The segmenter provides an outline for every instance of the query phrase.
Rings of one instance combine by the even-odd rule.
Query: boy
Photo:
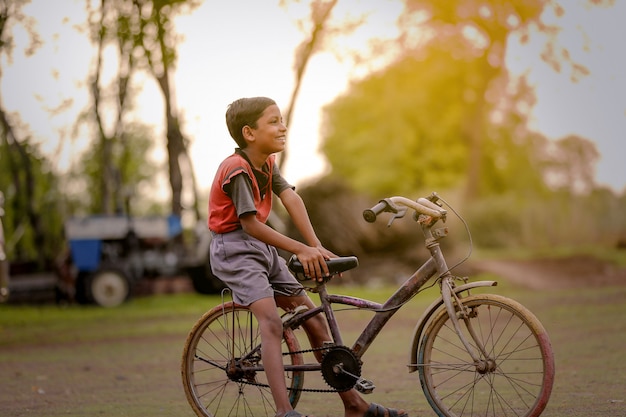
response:
[[[301,417],[300,413],[292,409],[288,399],[281,352],[282,322],[276,306],[290,312],[300,305],[315,307],[298,282],[287,269],[285,262],[277,253],[278,248],[294,253],[304,266],[305,273],[320,281],[328,272],[325,260],[336,256],[322,246],[312,227],[303,201],[281,175],[275,162],[274,154],[284,150],[287,130],[282,120],[281,112],[273,100],[263,97],[239,99],[230,104],[226,113],[226,121],[230,134],[239,147],[234,154],[225,159],[218,169],[210,191],[209,206],[209,226],[214,236],[210,246],[212,271],[230,287],[235,302],[248,306],[258,321],[262,340],[262,358],[277,412],[276,417]],[[344,404],[346,417],[406,417],[405,413],[365,402],[354,389],[340,394]],[[265,224],[272,208],[272,192],[278,196],[307,244],[302,243],[279,233]],[[330,338],[324,317],[317,315],[302,325],[312,346],[319,347]]]

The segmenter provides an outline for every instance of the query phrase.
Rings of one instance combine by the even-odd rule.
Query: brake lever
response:
[[[408,208],[406,207],[397,208],[396,206],[396,210],[394,215],[392,216],[387,224],[387,227],[390,227],[395,220],[403,217],[406,213]]]

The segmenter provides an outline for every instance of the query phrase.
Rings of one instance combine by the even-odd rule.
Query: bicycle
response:
[[[553,385],[555,370],[553,352],[547,332],[537,318],[526,308],[514,300],[493,294],[471,294],[471,290],[496,286],[496,281],[472,281],[452,275],[438,242],[449,233],[447,227],[432,229],[440,221],[445,222],[447,214],[444,204],[463,220],[441,197],[435,193],[416,201],[403,197],[386,198],[362,213],[366,221],[374,222],[380,213],[389,212],[393,215],[389,223],[406,215],[409,209],[414,211],[414,219],[421,227],[431,257],[415,272],[383,304],[350,296],[330,294],[325,286],[330,277],[322,282],[311,281],[304,273],[302,265],[293,256],[287,264],[301,282],[311,283],[309,290],[319,295],[320,305],[313,309],[299,309],[284,314],[283,351],[284,365],[290,401],[295,408],[303,391],[336,392],[355,388],[363,393],[371,393],[375,384],[361,376],[363,357],[389,319],[421,290],[438,284],[441,294],[425,311],[417,322],[410,349],[409,372],[417,372],[425,398],[439,417],[494,416],[539,416],[547,405]],[[186,340],[182,358],[182,379],[187,399],[197,415],[203,417],[274,415],[273,403],[260,355],[260,335],[254,317],[247,307],[223,300],[222,304],[205,313],[193,327]],[[351,347],[345,346],[335,315],[334,304],[369,310],[375,313]],[[318,348],[302,350],[293,331],[316,314],[324,314],[333,340]],[[326,261],[332,276],[357,267],[357,257],[341,257]],[[320,372],[329,389],[304,388],[305,372]],[[322,360],[305,364],[304,353],[320,350]],[[434,284],[425,286],[432,279]]]

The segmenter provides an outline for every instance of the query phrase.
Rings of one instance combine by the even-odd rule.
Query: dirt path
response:
[[[474,270],[498,275],[514,283],[533,289],[557,289],[591,287],[617,285],[626,285],[626,268],[621,268],[611,263],[589,256],[576,256],[562,259],[537,259],[530,261],[502,260],[491,260],[475,261],[470,265]]]

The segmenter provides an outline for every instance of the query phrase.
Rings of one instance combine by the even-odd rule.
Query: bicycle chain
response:
[[[296,354],[307,353],[311,352],[327,350],[330,348],[332,348],[332,346],[324,346],[322,347],[312,348],[310,349],[297,351],[289,352],[282,353],[283,356],[293,355]]]
[[[340,392],[336,389],[318,389],[306,388],[296,389],[288,388],[288,390],[293,391],[311,392],[320,393],[335,393]],[[291,352],[285,352],[281,355],[286,356],[298,354],[309,353],[319,351],[324,351],[329,349],[329,347],[319,347],[303,350]]]
[[[305,388],[301,388],[297,389],[288,387],[287,390],[290,391],[313,392],[311,393],[335,393],[339,392],[338,390],[334,389],[319,389]],[[263,384],[259,383],[240,380],[238,382],[243,384],[257,386],[265,388],[269,388],[269,384]]]
[[[318,393],[336,393],[340,391],[333,389],[322,389],[304,388],[296,389],[287,387],[288,391],[296,391]],[[304,350],[289,352],[282,353],[283,356],[287,356],[297,354],[308,353],[318,351],[327,350],[329,347],[318,347]],[[242,380],[238,380],[239,383],[267,388],[269,388],[269,384],[264,384]]]

